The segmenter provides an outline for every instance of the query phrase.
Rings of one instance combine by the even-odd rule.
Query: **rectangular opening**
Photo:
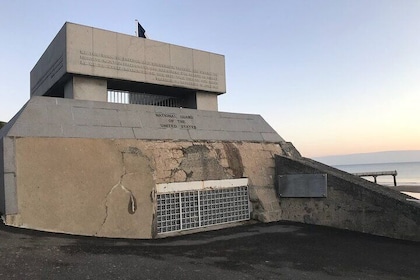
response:
[[[166,233],[234,222],[250,220],[250,212],[248,188],[248,178],[241,179],[219,180],[163,184],[157,185],[157,229],[158,233]]]
[[[159,95],[144,93],[140,93],[124,91],[108,90],[107,101],[111,103],[131,104],[135,104],[157,106],[170,107],[174,107],[178,108],[183,107],[184,99],[171,96]]]

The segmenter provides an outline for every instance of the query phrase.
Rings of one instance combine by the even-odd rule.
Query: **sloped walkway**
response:
[[[256,224],[184,236],[155,240],[106,239],[55,234],[13,228],[0,225],[0,279],[227,279],[231,280],[240,279],[419,279],[420,271],[420,243],[403,241],[322,227],[290,223],[280,223]]]

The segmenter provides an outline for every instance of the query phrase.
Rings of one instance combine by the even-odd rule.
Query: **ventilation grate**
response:
[[[197,228],[227,223],[242,221],[250,219],[250,213],[248,189],[248,185],[230,187],[222,184],[217,188],[204,188],[187,190],[175,191],[168,193],[157,193],[157,229],[158,233],[164,233]],[[219,180],[222,181],[229,181],[230,183],[235,180]]]

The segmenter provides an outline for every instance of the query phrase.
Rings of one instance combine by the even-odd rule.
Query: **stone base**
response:
[[[156,203],[154,195],[156,184],[165,183],[214,180],[249,177],[249,188],[254,211],[251,217],[264,222],[279,220],[281,211],[273,188],[274,168],[274,155],[282,152],[281,145],[272,143],[164,141],[154,141],[127,139],[100,139],[23,137],[13,139],[16,155],[16,178],[17,214],[6,213],[5,223],[9,225],[55,232],[60,232],[92,236],[134,238],[156,238]]]

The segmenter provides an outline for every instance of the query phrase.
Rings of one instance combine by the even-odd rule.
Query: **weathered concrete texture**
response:
[[[66,23],[61,29],[37,63],[31,72],[31,96],[39,96],[44,94],[56,84],[64,81],[68,75],[79,75],[153,84],[190,89],[218,94],[226,93],[225,68],[225,60],[223,55],[193,49],[109,31],[71,23]]]
[[[0,157],[1,155],[0,162],[0,213],[7,213],[12,214],[17,213],[17,196],[16,189],[15,156],[15,147],[13,138],[4,137],[6,138],[0,138],[0,150],[1,148]],[[7,130],[6,126],[3,130]]]
[[[420,204],[407,201],[408,196],[396,191],[379,185],[306,158],[294,159],[278,156],[276,158],[277,174],[281,175],[296,174],[313,174],[326,173],[328,177],[327,182],[328,198],[281,198],[280,203],[282,220],[301,222],[311,224],[323,225],[346,229],[395,238],[420,241]]]
[[[253,204],[254,208],[252,213],[252,218],[259,221],[264,222],[270,222],[277,221],[281,220],[282,209],[280,208],[280,204],[275,192],[274,187],[255,187],[250,189],[250,199]]]
[[[155,203],[154,196],[155,184],[163,183],[238,178],[249,177],[251,197],[254,209],[252,217],[266,222],[278,220],[280,215],[279,203],[273,191],[274,165],[274,155],[283,153],[280,145],[273,143],[158,141],[123,139],[38,138],[8,138],[14,141],[16,157],[16,182],[8,186],[17,190],[16,213],[5,213],[6,224],[49,231],[96,236],[133,238],[155,238],[154,213]]]
[[[4,165],[3,146],[3,138],[0,138],[0,213],[5,213],[5,202],[6,202],[4,198],[2,200],[1,196],[5,193],[4,176]],[[1,127],[0,129],[0,134],[1,132]]]
[[[107,102],[107,81],[104,79],[93,78],[89,77],[73,76],[66,84],[64,87],[64,96],[65,98],[86,100]]]
[[[94,211],[97,201],[93,200],[93,193],[89,195],[88,190],[93,187],[85,177],[97,175],[98,181],[95,189],[106,187],[105,180],[111,182],[118,182],[118,176],[111,173],[111,178],[108,168],[92,170],[100,163],[105,160],[99,152],[97,164],[89,163],[91,155],[89,145],[77,145],[63,142],[62,145],[55,145],[50,141],[37,141],[37,139],[17,139],[18,148],[16,157],[18,164],[19,213],[24,224],[30,227],[34,226],[50,230],[66,230],[74,227],[77,222],[76,216],[82,216],[86,223],[82,226],[100,228],[100,224],[94,225],[95,216],[100,215]],[[114,155],[115,159],[108,162],[110,170],[117,168],[118,156]],[[63,215],[68,215],[69,219],[61,220]],[[83,217],[78,211],[87,211]],[[32,161],[26,159],[27,157],[37,159]],[[76,232],[83,230],[75,228]],[[87,203],[90,199],[94,203]],[[69,159],[63,162],[64,158]]]
[[[74,139],[22,138],[16,140],[17,181],[19,226],[45,230],[78,234],[115,237],[139,237],[150,238],[153,208],[150,194],[154,186],[153,180],[148,161],[139,155],[133,155],[123,150],[118,150],[112,141],[97,141],[85,139],[72,140]],[[142,211],[136,211],[139,203]],[[137,157],[136,161],[130,160],[133,156]]]
[[[196,109],[200,110],[217,111],[218,109],[218,102],[217,97],[216,95],[204,92],[196,92],[195,97],[195,99]]]
[[[120,104],[46,97],[33,97],[28,102],[11,125],[7,125],[7,136],[24,137],[59,137],[82,138],[133,139],[167,140],[208,141],[244,141],[277,143],[284,141],[270,125],[260,115],[226,113],[222,112],[201,111],[192,109]]]

